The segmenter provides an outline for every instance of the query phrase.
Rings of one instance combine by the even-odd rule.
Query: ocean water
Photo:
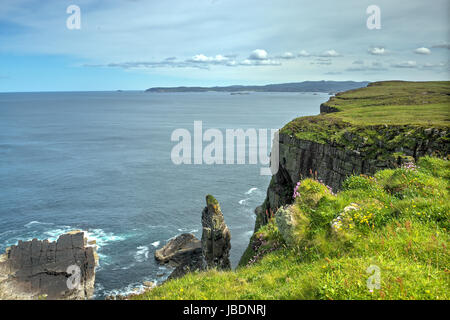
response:
[[[95,298],[101,298],[110,294],[126,293],[142,285],[144,281],[162,282],[172,270],[156,264],[153,257],[154,251],[162,246],[171,238],[183,232],[191,232],[201,238],[201,212],[205,205],[205,194],[212,194],[218,199],[232,235],[231,261],[235,267],[247,245],[254,226],[254,208],[263,202],[270,177],[260,175],[261,165],[175,165],[171,160],[171,150],[177,143],[170,140],[174,129],[185,128],[193,134],[193,121],[202,120],[203,128],[232,129],[278,129],[297,116],[318,114],[320,104],[330,97],[326,93],[253,93],[246,95],[231,95],[227,93],[161,93],[155,94],[140,92],[77,92],[73,93],[0,93],[0,252],[19,240],[42,239],[56,239],[60,234],[73,229],[84,229],[89,237],[97,240],[100,264],[97,268]]]

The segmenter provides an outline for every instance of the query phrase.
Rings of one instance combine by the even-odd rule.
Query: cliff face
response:
[[[348,142],[361,140],[351,148],[335,142],[323,143],[307,140],[299,139],[294,136],[284,133],[280,133],[279,148],[279,169],[277,174],[273,176],[267,192],[264,210],[270,208],[275,212],[277,208],[292,202],[292,195],[294,186],[301,178],[314,177],[321,180],[335,191],[339,190],[346,177],[361,174],[372,175],[377,171],[388,168],[395,168],[406,162],[413,161],[420,157],[437,153],[449,154],[448,144],[442,144],[441,140],[447,136],[447,131],[438,129],[416,128],[409,131],[407,127],[383,127],[372,128],[385,140],[376,141],[372,144],[378,147],[378,152],[374,154],[363,151],[367,145],[363,137],[352,133],[347,134]],[[423,138],[414,141],[412,145],[388,143],[400,135],[407,137],[408,131],[412,137],[420,133]]]
[[[291,203],[294,186],[299,180],[310,177],[320,180],[337,192],[340,188],[342,183],[348,176],[361,174],[372,175],[378,170],[398,167],[407,162],[413,162],[425,155],[445,157],[450,153],[450,132],[448,123],[449,89],[449,82],[422,83],[402,82],[383,82],[370,84],[367,88],[352,90],[338,94],[320,106],[321,114],[317,116],[296,118],[279,131],[279,170],[272,178],[267,191],[267,197],[263,204],[255,210],[257,217],[255,231],[268,221],[268,217],[283,205]]]
[[[61,235],[55,242],[43,241],[35,239],[31,241],[22,241],[6,250],[6,253],[0,256],[0,299],[14,300],[43,299],[88,299],[92,297],[94,291],[95,273],[95,268],[98,258],[94,247],[87,246],[87,241],[82,231],[74,231],[69,233]]]

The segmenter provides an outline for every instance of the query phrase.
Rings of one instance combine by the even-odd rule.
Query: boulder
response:
[[[163,247],[155,252],[155,259],[161,263],[167,263],[175,268],[169,276],[168,279],[172,279],[180,277],[188,273],[202,268],[202,254],[201,241],[196,238],[193,234],[188,233],[184,233],[172,239]]]
[[[0,256],[0,299],[16,300],[31,299],[88,299],[92,297],[94,290],[95,270],[98,260],[95,247],[87,246],[87,240],[84,236],[84,232],[76,230],[62,235],[54,242],[43,240],[19,241],[18,244],[6,249],[6,253]]]
[[[188,233],[184,233],[172,239],[163,247],[155,252],[155,259],[161,263],[168,263],[173,266],[177,267],[178,266],[188,264],[193,258],[201,256],[202,251],[201,246],[201,242],[192,234]]]

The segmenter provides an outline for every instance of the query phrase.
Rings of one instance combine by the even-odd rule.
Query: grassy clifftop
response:
[[[344,149],[356,150],[367,153],[370,158],[374,159],[378,157],[382,160],[404,154],[414,155],[418,142],[428,141],[432,143],[426,148],[433,148],[441,156],[445,156],[449,153],[450,103],[450,81],[428,82],[416,82],[388,81],[384,82],[371,83],[368,87],[339,93],[320,107],[324,112],[317,116],[301,117],[293,120],[281,129],[281,133],[305,140],[326,144],[333,144]],[[407,149],[405,154],[400,148]]]
[[[282,132],[293,134],[300,138],[314,138],[312,132],[326,130],[318,141],[330,140],[342,130],[352,126],[361,126],[365,127],[390,125],[395,126],[450,127],[450,82],[446,81],[438,82],[415,82],[389,81],[372,83],[368,87],[339,93],[323,104],[322,109],[330,111],[319,116],[301,117],[293,120],[283,128]]]
[[[404,124],[413,125],[449,126],[450,122],[450,95],[449,91],[450,87],[450,82],[446,81],[434,82],[418,82],[388,81],[386,82],[378,82],[370,84],[365,88],[352,90],[338,94],[323,105],[329,107],[341,112],[337,114],[328,115],[328,117],[341,120],[346,121],[355,125],[368,125],[387,124],[400,125]]]

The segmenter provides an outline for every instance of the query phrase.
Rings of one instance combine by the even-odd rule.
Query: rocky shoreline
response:
[[[34,239],[30,241],[19,241],[17,245],[7,248],[5,253],[0,256],[0,300],[84,300],[93,298],[95,278],[95,268],[98,264],[98,258],[95,241],[89,242],[82,230],[75,230],[61,235],[56,241]],[[172,239],[163,247],[155,252],[155,259],[162,265],[166,264],[174,268],[167,280],[178,278],[190,272],[201,271],[213,268],[227,270],[232,269],[229,257],[231,246],[231,235],[218,202],[213,196],[209,195],[206,198],[206,205],[202,212],[201,218],[202,226],[202,237],[200,241],[193,234],[187,233],[182,234]],[[107,296],[106,300],[122,300],[130,298],[132,294],[127,296]],[[153,282],[147,281],[143,285],[146,290],[152,290],[157,284]]]

